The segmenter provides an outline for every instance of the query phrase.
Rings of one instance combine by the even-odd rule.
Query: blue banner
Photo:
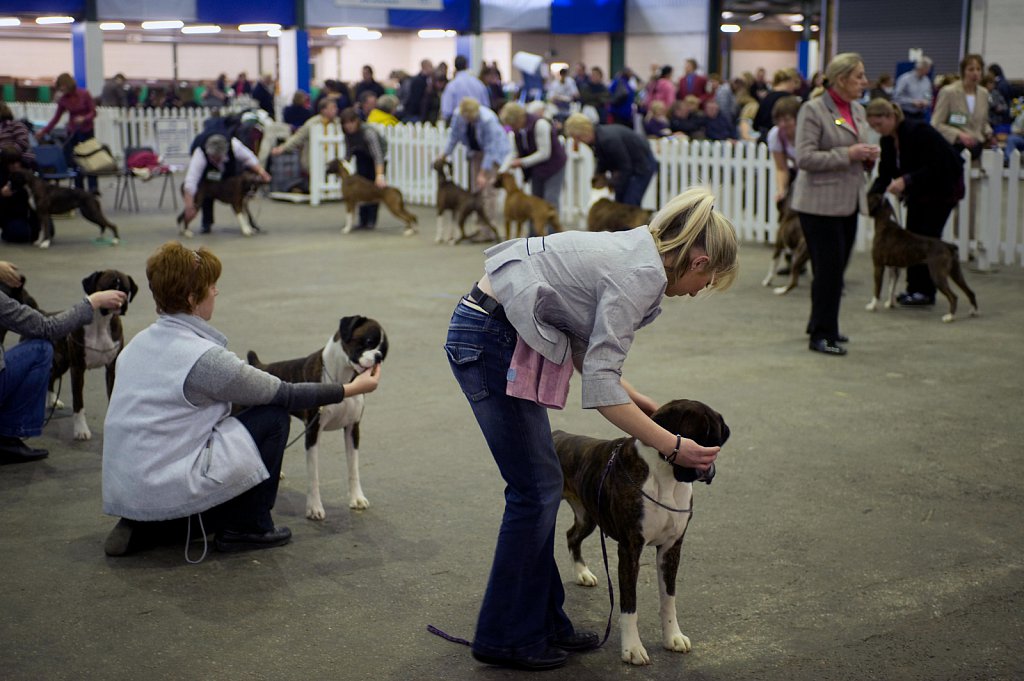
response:
[[[202,22],[230,24],[257,23],[278,23],[285,27],[295,24],[295,7],[294,0],[263,0],[257,3],[250,0],[196,0],[197,21]]]
[[[445,0],[444,8],[440,11],[406,10],[388,10],[389,26],[396,28],[421,29],[449,29],[461,32],[468,32],[470,28],[470,0]]]
[[[551,33],[556,34],[622,33],[625,29],[625,0],[553,0],[551,7]]]
[[[0,0],[0,13],[6,16],[17,15],[80,16],[84,14],[85,0]]]

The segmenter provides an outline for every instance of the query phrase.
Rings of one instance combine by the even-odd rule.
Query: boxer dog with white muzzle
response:
[[[675,465],[657,452],[632,438],[603,440],[556,431],[552,434],[564,477],[564,496],[574,511],[574,523],[567,533],[568,544],[574,560],[577,584],[596,587],[597,580],[582,558],[580,547],[582,542],[597,527],[618,542],[621,656],[623,661],[636,665],[650,664],[650,659],[637,633],[636,588],[641,552],[646,545],[657,547],[657,565],[661,605],[663,647],[669,650],[685,653],[691,651],[691,642],[680,630],[676,616],[675,584],[683,538],[692,513],[692,483],[698,481],[710,484],[715,473],[714,464],[706,471]],[[721,415],[703,403],[689,400],[676,400],[663,405],[651,418],[667,430],[709,447],[723,445],[731,434]]]
[[[330,382],[342,385],[351,382],[356,375],[371,369],[385,359],[388,349],[388,341],[382,326],[375,320],[360,316],[341,317],[338,330],[322,348],[305,357],[266,364],[261,363],[255,352],[250,350],[246,356],[250,364],[288,382]],[[364,411],[364,394],[344,398],[341,403],[326,405],[317,410],[298,411],[292,413],[306,424],[305,440],[307,464],[307,494],[306,517],[315,520],[322,520],[325,516],[319,488],[318,442],[322,431],[343,429],[347,458],[349,489],[349,507],[360,510],[368,508],[369,503],[362,490],[359,475],[359,425]]]
[[[123,326],[120,317],[127,313],[128,304],[138,292],[138,287],[130,276],[117,270],[110,269],[94,272],[81,282],[87,296],[97,291],[116,290],[126,293],[125,304],[118,310],[93,310],[93,322],[77,329],[66,336],[53,340],[54,352],[50,383],[50,398],[48,404],[57,407],[62,407],[54,389],[59,378],[70,370],[72,390],[74,440],[91,440],[91,432],[87,424],[84,409],[84,377],[87,369],[105,367],[108,400],[114,384],[116,360],[124,346]]]

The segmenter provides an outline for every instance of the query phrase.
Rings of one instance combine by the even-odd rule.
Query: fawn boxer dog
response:
[[[683,538],[687,528],[692,508],[692,483],[699,480],[710,484],[714,474],[714,465],[706,472],[670,463],[652,449],[631,438],[603,440],[555,431],[553,437],[564,478],[564,496],[574,511],[574,523],[567,533],[568,545],[574,561],[577,584],[594,587],[598,582],[583,560],[580,548],[582,542],[598,525],[605,534],[618,541],[618,566],[620,601],[621,660],[634,665],[650,664],[650,659],[637,632],[636,589],[641,553],[646,545],[656,546],[659,588],[661,596],[662,644],[668,650],[685,653],[691,651],[691,641],[680,631],[676,613],[675,584]],[[701,402],[677,399],[662,406],[651,418],[669,431],[691,439],[703,446],[722,446],[728,439],[731,432],[720,414]]]
[[[100,227],[100,237],[107,230],[111,231],[113,244],[119,244],[119,233],[117,227],[105,217],[97,194],[81,189],[52,185],[33,173],[24,170],[12,173],[12,184],[27,187],[41,226],[41,233],[35,245],[44,249],[49,247],[54,237],[54,228],[51,215],[69,212],[77,208],[85,219]]]
[[[954,322],[958,299],[947,282],[951,278],[967,296],[972,306],[971,317],[979,314],[977,301],[974,293],[966,283],[960,265],[957,246],[938,239],[912,233],[901,227],[895,218],[892,205],[882,194],[872,193],[869,197],[869,212],[874,217],[875,227],[872,249],[872,258],[874,266],[874,296],[865,308],[871,312],[877,309],[886,267],[891,268],[890,292],[884,307],[891,308],[895,303],[895,289],[898,281],[900,269],[918,264],[926,264],[935,287],[945,295],[949,302],[949,312],[942,317],[943,322]]]
[[[194,199],[194,205],[200,207],[205,199],[210,198],[229,204],[232,208],[239,223],[242,235],[247,237],[260,230],[253,219],[249,207],[249,201],[264,183],[260,176],[250,171],[243,171],[242,173],[220,180],[202,180],[199,184]],[[194,235],[189,226],[190,221],[183,210],[178,216],[179,234],[189,239]]]
[[[544,234],[545,225],[550,224],[554,232],[561,232],[562,230],[557,211],[553,205],[542,198],[529,195],[522,191],[511,173],[503,172],[497,175],[494,186],[506,191],[504,208],[505,230],[505,239],[511,239],[520,236],[527,236],[524,222],[531,221],[534,229],[539,236]],[[516,226],[513,234],[513,221]]]
[[[597,175],[592,178],[590,200],[587,216],[587,231],[622,231],[649,224],[654,211],[614,201],[614,194],[605,175]]]
[[[331,382],[341,384],[349,383],[356,375],[372,368],[387,356],[388,341],[382,326],[375,320],[360,316],[348,316],[340,319],[338,330],[327,342],[325,347],[305,357],[267,364],[261,363],[255,352],[250,350],[246,356],[250,364],[289,382]],[[307,466],[307,494],[306,517],[315,520],[323,520],[325,515],[319,488],[318,442],[323,431],[343,429],[347,456],[349,491],[349,508],[362,510],[369,507],[369,503],[362,490],[359,475],[359,426],[364,410],[364,394],[344,398],[339,404],[324,405],[321,409],[292,412],[307,425],[305,439]]]
[[[347,221],[341,232],[347,234],[353,230],[356,207],[362,203],[384,203],[388,210],[405,224],[403,236],[411,236],[417,234],[417,217],[406,209],[401,191],[394,187],[379,188],[373,181],[351,172],[342,160],[334,159],[326,165],[326,175],[339,175],[341,182],[342,200],[346,203]]]
[[[97,291],[118,290],[127,294],[126,303],[118,310],[94,310],[92,322],[63,337],[54,340],[54,353],[50,384],[50,405],[59,407],[63,405],[58,399],[54,388],[58,379],[70,370],[72,388],[73,430],[75,440],[90,440],[92,435],[86,421],[83,398],[85,373],[87,369],[105,367],[108,400],[114,384],[116,359],[124,345],[123,327],[120,317],[127,313],[128,304],[138,292],[138,288],[131,276],[117,270],[110,269],[94,272],[81,281],[86,296]]]

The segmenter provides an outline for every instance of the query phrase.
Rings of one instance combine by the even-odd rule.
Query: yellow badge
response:
[[[837,126],[841,126],[844,122],[845,121],[841,118],[836,118],[835,121],[834,121]]]

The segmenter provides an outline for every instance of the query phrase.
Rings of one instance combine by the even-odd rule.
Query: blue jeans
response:
[[[5,368],[0,372],[0,436],[23,438],[41,435],[45,411],[45,401],[52,364],[53,348],[51,341],[40,339],[32,339],[18,343],[4,353]]]
[[[543,653],[551,639],[570,635],[575,631],[563,608],[565,594],[554,557],[555,524],[563,487],[561,468],[555,452],[546,408],[532,402],[506,396],[506,377],[518,335],[499,308],[492,316],[458,304],[451,319],[445,348],[453,374],[468,400],[490,450],[506,483],[504,512],[492,566],[478,621],[472,649],[483,654],[505,657],[524,657]]]
[[[652,163],[652,168],[644,173],[631,175],[628,179],[626,185],[616,197],[616,201],[627,204],[640,207],[644,195],[656,171],[657,165]]]
[[[1007,137],[1004,153],[1006,162],[1008,164],[1013,151],[1018,150],[1024,153],[1024,136],[1012,134]]]

